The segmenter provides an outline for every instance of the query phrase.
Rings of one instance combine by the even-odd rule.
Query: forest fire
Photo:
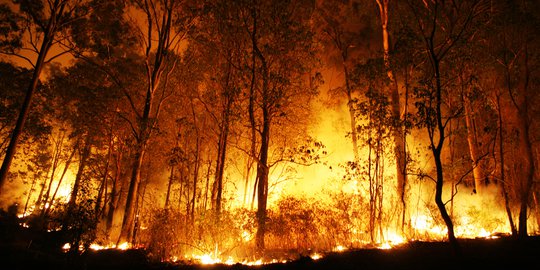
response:
[[[0,246],[8,254],[42,253],[47,261],[87,264],[92,256],[140,258],[133,263],[153,262],[172,265],[238,265],[266,267],[272,264],[292,265],[296,262],[323,265],[353,255],[374,259],[388,251],[403,255],[415,247],[423,256],[442,243],[438,252],[457,255],[485,244],[486,250],[510,238],[523,240],[540,234],[540,120],[540,105],[539,7],[531,0],[392,1],[388,0],[237,0],[149,0],[115,1],[94,0],[14,1],[0,2],[0,223]]]

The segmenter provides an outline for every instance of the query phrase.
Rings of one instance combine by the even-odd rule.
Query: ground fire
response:
[[[373,267],[398,263],[398,258],[410,261],[409,267],[448,262],[443,268],[489,261],[496,266],[499,258],[510,258],[525,263],[540,246],[536,237],[540,231],[539,117],[539,11],[535,1],[477,0],[438,1],[277,0],[205,1],[179,0],[39,0],[0,2],[0,243],[0,254],[11,254],[13,263],[19,254],[32,254],[35,264],[115,268],[114,263],[97,265],[98,258],[120,258],[144,269],[148,261],[166,267],[197,267],[204,265],[247,267],[298,266],[315,269],[374,260]],[[425,258],[424,264],[408,253],[412,249]],[[392,251],[397,261],[378,259]],[[517,251],[505,255],[507,245]]]

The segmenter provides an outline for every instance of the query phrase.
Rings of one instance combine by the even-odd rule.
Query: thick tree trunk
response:
[[[136,209],[136,205],[135,204],[137,199],[140,182],[140,177],[145,151],[145,146],[139,146],[135,153],[129,186],[124,213],[124,217],[122,223],[120,234],[117,244],[118,245],[122,243],[127,242],[132,239],[134,222]]]

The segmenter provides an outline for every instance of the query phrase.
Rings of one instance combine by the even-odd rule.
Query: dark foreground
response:
[[[5,243],[0,243],[0,269],[80,269],[149,270],[158,269],[171,270],[194,269],[316,269],[477,269],[540,269],[540,237],[532,236],[525,239],[518,240],[508,237],[496,239],[460,239],[462,254],[457,256],[448,243],[434,242],[412,242],[389,250],[373,249],[365,249],[336,253],[325,254],[323,258],[316,260],[307,257],[286,263],[274,264],[260,266],[230,265],[193,265],[152,262],[145,254],[143,250],[129,250],[125,251],[115,250],[93,251],[82,255],[70,256],[61,252],[54,252]]]

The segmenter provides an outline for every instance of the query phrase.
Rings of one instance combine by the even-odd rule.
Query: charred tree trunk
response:
[[[461,252],[461,248],[455,236],[453,222],[446,209],[445,203],[443,202],[442,197],[444,181],[443,168],[441,156],[445,138],[445,129],[442,116],[442,111],[441,107],[442,103],[442,90],[440,74],[439,61],[432,47],[431,54],[432,65],[434,69],[435,83],[435,101],[436,105],[435,109],[436,127],[430,127],[433,129],[430,133],[431,148],[436,166],[436,182],[435,201],[448,230],[448,240],[453,247],[455,252],[459,255]],[[437,134],[437,138],[435,138],[435,133]]]
[[[528,236],[527,220],[528,216],[528,206],[530,201],[534,179],[535,165],[530,133],[530,126],[528,102],[529,102],[527,96],[529,80],[528,59],[527,47],[524,54],[525,61],[524,59],[525,76],[522,88],[523,94],[524,95],[520,106],[516,106],[518,111],[518,117],[519,139],[522,149],[522,153],[524,153],[523,162],[523,174],[519,189],[520,193],[520,208],[519,217],[518,234],[520,238],[524,238]]]
[[[517,229],[513,218],[508,191],[505,174],[505,159],[504,148],[503,125],[503,121],[500,100],[500,95],[497,95],[496,99],[498,112],[498,126],[499,140],[500,172],[500,182],[501,190],[504,200],[504,204],[509,223],[512,235],[513,236],[517,236]]]

